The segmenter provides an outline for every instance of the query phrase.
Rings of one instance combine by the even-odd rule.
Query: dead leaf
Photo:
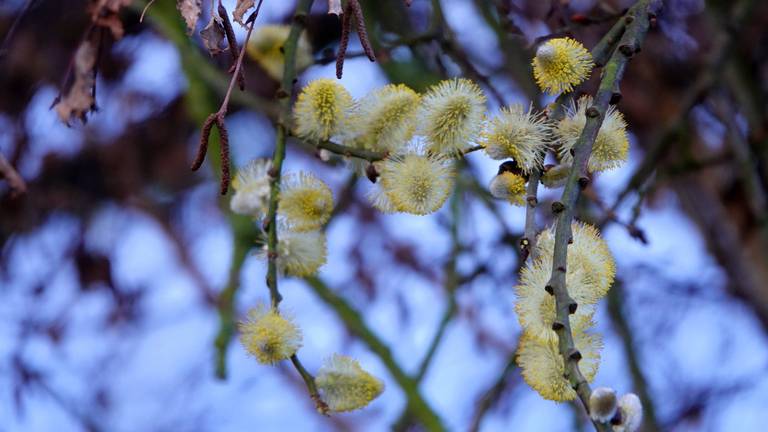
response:
[[[123,25],[119,18],[119,13],[121,8],[128,6],[132,3],[132,0],[92,0],[88,7],[92,22],[97,26],[109,29],[116,40],[120,39],[124,33]]]
[[[177,8],[186,22],[188,34],[191,34],[195,31],[200,14],[201,14],[202,0],[177,0]]]
[[[213,17],[206,26],[200,33],[204,46],[209,52],[211,56],[216,55],[223,51],[221,48],[221,44],[226,35],[221,24]]]
[[[245,13],[254,6],[254,0],[237,0],[236,8],[233,13],[234,20],[240,24],[241,26],[246,27],[245,21],[243,21]]]
[[[97,48],[91,41],[85,40],[77,49],[74,60],[74,81],[67,94],[57,102],[54,108],[62,121],[68,124],[72,118],[78,118],[85,122],[86,115],[94,106],[93,89],[95,82],[93,71],[96,65]]]
[[[115,14],[119,12],[122,7],[129,6],[132,2],[132,0],[93,0],[88,7],[93,22],[96,22],[100,16],[104,15],[105,12]]]

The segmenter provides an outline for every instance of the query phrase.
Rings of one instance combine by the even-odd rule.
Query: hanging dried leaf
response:
[[[88,11],[91,16],[92,21],[96,26],[109,29],[115,39],[120,39],[124,33],[123,25],[118,15],[122,7],[129,6],[133,0],[93,0],[88,6]]]
[[[254,7],[254,0],[238,0],[235,9],[233,13],[234,20],[240,24],[241,26],[245,27],[246,25],[244,21],[244,16],[248,10]]]
[[[177,0],[177,8],[185,21],[187,26],[187,30],[190,35],[195,31],[200,14],[201,14],[202,0]]]
[[[90,12],[92,21],[96,22],[98,18],[106,12],[114,14],[118,13],[122,7],[129,6],[132,2],[132,0],[92,0],[88,7]]]
[[[204,45],[210,54],[212,56],[216,55],[223,51],[221,48],[221,44],[225,36],[224,28],[222,26],[214,17],[211,17],[210,21],[200,33]]]
[[[94,107],[93,88],[95,84],[95,80],[94,69],[96,64],[97,48],[91,41],[86,40],[79,46],[74,59],[74,81],[67,94],[56,103],[54,108],[62,121],[67,123],[73,118],[78,118],[85,122],[87,113]]]

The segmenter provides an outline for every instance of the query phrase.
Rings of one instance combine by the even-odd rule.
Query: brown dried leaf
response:
[[[74,81],[67,94],[57,102],[54,108],[62,121],[67,124],[71,118],[78,118],[84,121],[87,113],[93,108],[95,102],[93,96],[93,88],[95,84],[95,80],[93,71],[96,65],[97,48],[91,41],[86,40],[77,49],[74,60]]]
[[[92,21],[96,22],[98,18],[106,12],[114,14],[118,13],[122,7],[129,6],[132,2],[132,0],[93,0],[88,6]]]
[[[115,39],[120,39],[124,33],[123,25],[119,18],[120,8],[128,6],[132,3],[132,0],[92,0],[88,6],[88,12],[90,13],[92,21],[96,26],[106,28],[110,30]]]
[[[254,0],[237,0],[236,8],[233,13],[234,20],[240,24],[241,26],[245,27],[246,25],[244,21],[244,16],[248,10],[254,7]]]
[[[187,26],[187,30],[190,35],[195,31],[200,14],[201,14],[202,0],[177,0],[177,8],[185,21]]]
[[[204,46],[209,52],[211,56],[216,55],[223,51],[221,48],[221,44],[225,36],[225,33],[222,25],[213,17],[206,26],[200,33]]]

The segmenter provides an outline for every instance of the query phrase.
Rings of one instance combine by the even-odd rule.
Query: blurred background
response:
[[[210,58],[196,32],[190,39],[172,0],[158,0],[139,24],[143,2],[133,0],[118,13],[126,34],[117,41],[105,31],[98,56],[97,111],[67,127],[50,107],[66,82],[68,66],[90,23],[87,1],[4,0],[0,8],[0,155],[26,182],[25,194],[0,179],[0,431],[346,431],[421,430],[420,422],[403,413],[408,399],[423,398],[449,430],[589,431],[581,406],[544,401],[523,382],[513,356],[520,330],[513,308],[525,209],[490,199],[486,187],[499,165],[480,152],[466,156],[454,194],[438,213],[425,217],[379,214],[368,203],[369,180],[355,177],[340,160],[321,161],[312,149],[290,140],[286,170],[310,169],[331,186],[339,211],[328,227],[329,259],[316,279],[282,279],[283,307],[292,312],[304,332],[301,362],[313,373],[333,351],[351,355],[387,383],[384,394],[361,412],[320,417],[291,365],[260,366],[233,339],[233,325],[249,307],[267,299],[266,265],[254,256],[254,225],[229,211],[228,197],[219,197],[216,141],[201,172],[189,172],[203,119],[218,109],[228,82],[229,53]],[[656,19],[640,54],[630,62],[618,107],[628,119],[632,159],[624,167],[598,176],[581,199],[578,218],[600,226],[618,263],[617,281],[595,318],[606,342],[596,385],[637,392],[645,404],[644,431],[763,431],[768,423],[768,68],[768,3],[756,0],[668,0]],[[571,35],[591,48],[632,2],[585,0],[416,0],[412,2],[361,0],[378,61],[370,63],[353,37],[342,82],[356,98],[388,82],[401,82],[421,91],[444,77],[464,76],[479,82],[488,96],[490,113],[512,103],[547,105],[531,78],[530,62],[536,43],[550,35]],[[252,61],[245,60],[246,92],[235,94],[227,119],[234,167],[273,154],[276,82]],[[300,76],[298,86],[317,77],[332,77],[341,24],[319,0],[307,24],[316,63]],[[266,0],[255,26],[289,22],[295,2]],[[538,227],[551,224],[550,203],[562,192],[544,189]],[[598,73],[578,91],[594,92]],[[417,393],[402,391],[403,379],[419,388]],[[198,32],[209,19],[205,0]]]

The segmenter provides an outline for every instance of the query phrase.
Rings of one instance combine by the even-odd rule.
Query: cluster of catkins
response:
[[[515,289],[517,298],[516,311],[523,333],[519,341],[516,359],[525,381],[545,399],[561,402],[573,400],[577,395],[565,375],[565,364],[558,345],[558,336],[553,329],[556,321],[555,297],[545,290],[552,272],[556,228],[552,227],[538,234],[532,254],[534,259],[521,270],[519,282]],[[571,227],[572,242],[568,246],[566,269],[566,285],[569,294],[578,306],[570,317],[571,329],[575,347],[581,355],[579,367],[586,380],[591,382],[597,374],[602,346],[602,339],[599,334],[590,332],[597,302],[607,294],[615,278],[615,263],[608,247],[595,227],[575,221]],[[612,422],[614,432],[632,432],[638,430],[642,417],[642,407],[636,395],[629,393],[618,399],[612,389],[603,387],[593,390],[589,405],[590,414],[595,421]]]
[[[351,148],[372,151],[387,155],[384,159],[372,163],[379,180],[370,195],[372,205],[384,212],[401,212],[422,215],[432,213],[441,207],[452,189],[455,172],[453,161],[478,145],[494,160],[512,160],[514,168],[503,170],[491,182],[490,191],[496,197],[517,205],[524,205],[527,178],[531,171],[543,169],[542,183],[549,187],[560,187],[565,180],[572,160],[572,150],[586,122],[586,110],[591,104],[591,98],[584,97],[570,104],[561,120],[551,121],[544,115],[519,105],[504,107],[493,117],[486,112],[486,99],[480,87],[470,80],[458,78],[440,82],[421,95],[404,85],[391,84],[375,90],[355,101],[346,89],[334,79],[319,79],[311,82],[301,92],[294,108],[294,134],[311,144],[329,141]],[[625,122],[620,112],[611,107],[608,111],[593,148],[588,167],[591,173],[619,167],[628,157],[628,142]],[[548,64],[561,74],[546,75],[547,68],[540,52],[559,52],[573,48],[572,39],[555,39],[542,46],[534,62],[534,73],[545,88],[562,89],[566,84],[554,85],[563,79],[564,66],[555,58]],[[559,165],[543,167],[545,155],[550,149],[556,153]],[[580,71],[582,80],[590,70]],[[559,41],[570,41],[561,47]]]
[[[505,161],[488,188],[493,196],[516,205],[524,205],[529,173],[542,170],[541,182],[548,187],[562,187],[570,170],[573,149],[586,123],[586,111],[592,102],[588,96],[572,102],[561,119],[554,120],[521,105],[506,106],[493,116],[487,114],[485,97],[478,84],[462,78],[442,81],[421,94],[401,84],[384,85],[356,101],[337,80],[319,79],[311,82],[300,92],[293,110],[293,134],[314,145],[327,142],[386,155],[371,164],[378,182],[370,194],[371,204],[385,213],[399,212],[422,215],[438,211],[454,187],[454,161],[471,149],[482,148],[491,159]],[[517,294],[516,312],[524,330],[516,356],[526,382],[546,399],[564,402],[577,396],[564,375],[564,365],[553,326],[555,319],[555,298],[544,290],[551,273],[554,247],[554,227],[539,233],[531,262],[522,269]],[[278,237],[277,264],[284,274],[298,276],[313,275],[326,260],[326,243],[322,228],[333,210],[333,198],[329,187],[311,173],[286,174],[280,186],[278,213]],[[576,222],[572,226],[572,243],[568,247],[566,287],[578,306],[571,320],[575,346],[582,354],[580,368],[590,382],[597,372],[602,344],[600,336],[589,332],[597,301],[608,293],[616,272],[611,253],[595,228]],[[547,94],[567,92],[587,78],[593,66],[590,53],[578,42],[569,38],[557,38],[540,45],[532,64],[536,81]],[[346,411],[364,406],[384,389],[382,383],[361,369],[357,361],[335,354],[321,370],[316,380],[324,400],[332,411]],[[294,323],[274,310],[261,306],[252,310],[247,321],[241,324],[242,343],[262,363],[274,363],[292,356],[301,345],[301,332]],[[233,184],[232,211],[259,218],[266,214],[270,188],[270,161],[256,160],[240,170]],[[628,143],[625,120],[613,106],[607,111],[587,165],[591,173],[619,167],[628,157]],[[602,388],[594,392],[589,412],[600,421],[613,420],[615,431],[636,431],[642,411],[636,395],[628,394],[618,400],[613,390]],[[266,29],[264,41],[249,48],[254,56],[273,77],[282,70],[270,54],[284,37],[282,28]],[[544,166],[545,155],[552,151],[558,164]]]
[[[322,229],[330,217],[334,204],[331,190],[326,184],[311,173],[299,172],[283,175],[280,187],[277,218],[278,228],[277,267],[283,274],[302,277],[314,275],[326,260],[327,251],[326,239]],[[302,332],[289,316],[261,303],[249,311],[247,320],[240,323],[241,343],[261,364],[273,364],[292,357],[302,345]],[[322,400],[329,410],[337,412],[354,410],[365,406],[383,391],[383,383],[360,367],[358,361],[343,355],[333,354],[320,369],[315,379]],[[271,183],[270,175],[271,161],[263,159],[256,159],[240,170],[232,184],[235,191],[230,202],[233,212],[253,217],[259,222],[268,212]],[[267,258],[267,245],[259,253],[260,257]]]

